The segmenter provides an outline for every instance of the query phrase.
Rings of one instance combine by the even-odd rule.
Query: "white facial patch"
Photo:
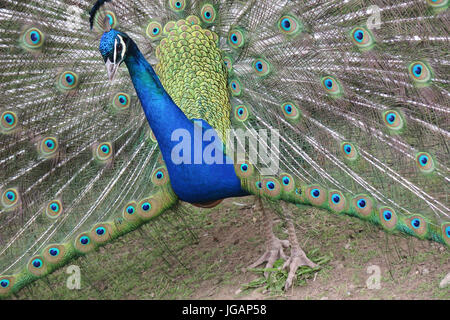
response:
[[[117,38],[115,39],[114,52],[114,63],[120,63],[125,56],[126,50],[126,46],[122,36],[121,35],[117,35],[118,39],[119,37],[120,42],[122,45],[122,49],[120,53],[120,61],[117,61],[117,53],[118,55],[117,48]]]

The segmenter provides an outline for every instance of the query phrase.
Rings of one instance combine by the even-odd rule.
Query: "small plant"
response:
[[[288,270],[282,268],[285,261],[282,259],[278,259],[272,268],[257,268],[249,269],[249,271],[257,273],[260,277],[246,284],[242,285],[242,291],[248,291],[253,290],[258,288],[262,288],[267,291],[272,295],[280,295],[284,294],[284,286],[288,276]],[[313,268],[306,266],[302,266],[297,269],[293,286],[298,286],[305,285],[307,279],[311,279],[318,272],[322,269],[323,265],[325,265],[331,260],[332,256],[328,255],[319,256],[320,252],[316,249],[311,250],[306,256],[319,266]],[[265,279],[264,275],[265,272],[269,272],[269,276]]]

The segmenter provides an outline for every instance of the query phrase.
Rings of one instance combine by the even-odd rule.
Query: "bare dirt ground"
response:
[[[285,292],[265,288],[263,282],[260,288],[245,290],[244,284],[263,280],[260,273],[241,270],[259,258],[265,248],[261,212],[255,209],[253,197],[226,200],[220,206],[213,209],[195,209],[194,213],[184,216],[168,213],[157,220],[74,262],[81,270],[81,290],[67,290],[66,282],[69,275],[62,269],[20,291],[12,299],[250,299],[450,299],[450,286],[441,289],[438,284],[450,271],[450,251],[440,244],[400,235],[387,234],[379,228],[357,219],[314,209],[300,209],[290,205],[284,207],[295,215],[296,230],[301,246],[307,253],[315,249],[318,255],[331,257],[330,261],[315,273],[311,273],[292,288]],[[279,238],[287,238],[284,222],[281,218],[274,229]],[[375,276],[379,270],[379,289],[369,288],[367,284],[368,277]],[[275,286],[285,283],[279,279],[274,281]]]

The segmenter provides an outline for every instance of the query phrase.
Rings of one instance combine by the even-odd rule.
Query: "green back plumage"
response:
[[[324,208],[336,214],[345,213],[379,224],[387,231],[397,231],[449,245],[450,222],[448,204],[449,137],[448,44],[448,1],[364,1],[171,1],[113,1],[104,5],[95,19],[94,32],[89,31],[90,2],[73,7],[62,1],[33,0],[27,2],[7,1],[0,13],[0,83],[3,99],[0,127],[0,297],[15,292],[30,282],[60,267],[72,259],[135,229],[173,206],[177,202],[157,146],[125,69],[113,84],[107,81],[103,63],[98,54],[98,38],[105,21],[130,35],[157,70],[166,89],[191,118],[207,118],[224,136],[225,128],[263,129],[279,129],[280,143],[275,155],[280,159],[280,170],[270,176],[261,175],[261,164],[246,161],[247,170],[242,170],[242,161],[235,164],[244,189],[258,196]],[[166,38],[180,36],[163,30],[169,21],[189,21],[193,17],[211,36],[209,51],[195,55],[184,49],[162,51]],[[212,43],[220,49],[223,62],[213,64],[217,73],[211,78],[207,54],[218,53]],[[194,69],[191,59],[198,60],[200,74],[189,78]],[[201,102],[214,92],[219,92],[217,101]],[[161,59],[174,53],[184,52],[184,56]],[[183,40],[168,43],[184,46]]]

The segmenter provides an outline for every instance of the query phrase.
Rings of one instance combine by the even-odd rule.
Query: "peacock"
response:
[[[281,257],[290,273],[284,288],[290,288],[298,266],[315,266],[299,245],[291,217],[307,205],[324,209],[335,215],[348,215],[374,223],[387,232],[397,232],[450,245],[450,222],[448,197],[449,147],[449,21],[448,0],[258,0],[100,0],[96,1],[80,0],[4,0],[0,5],[0,89],[3,97],[0,112],[0,297],[8,296],[67,263],[157,219],[164,221],[164,213],[182,202],[202,208],[213,208],[226,198],[254,195],[261,205],[280,206],[280,200],[297,205],[299,210],[282,215],[288,225],[289,241],[277,239],[272,230],[273,221],[265,209],[266,251],[252,266],[271,266]],[[290,257],[283,252],[290,247]]]

